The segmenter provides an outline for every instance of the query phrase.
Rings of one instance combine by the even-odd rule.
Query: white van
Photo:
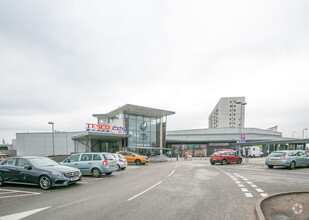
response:
[[[249,157],[261,157],[263,156],[263,152],[261,151],[259,147],[256,147],[252,146],[254,147],[249,147],[248,151],[249,151],[248,153]]]
[[[246,151],[248,148],[248,157],[261,157],[263,156],[263,152],[261,151],[259,147],[255,146],[251,146],[247,148],[248,147],[246,147],[242,149],[242,153],[245,157],[246,155]]]

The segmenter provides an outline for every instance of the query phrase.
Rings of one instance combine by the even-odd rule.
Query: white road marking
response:
[[[262,189],[258,188],[257,187],[256,191],[262,193],[260,192],[264,192]]]
[[[162,181],[159,182],[149,188],[138,194],[134,196],[127,200],[128,201],[130,201],[145,193],[158,185],[162,183]]]
[[[168,176],[169,177],[175,172],[175,168]]]
[[[248,197],[252,197],[254,196],[250,193],[245,193],[245,196]]]
[[[49,208],[51,208],[51,206],[48,207],[37,209],[32,210],[24,212],[14,214],[0,217],[1,220],[17,220],[22,219],[26,217],[34,214]]]
[[[234,180],[235,182],[241,189],[244,193],[246,197],[253,197],[253,196],[246,187],[245,189],[244,183],[243,185],[240,180],[239,182],[237,178],[240,178],[248,184],[258,192],[259,192],[262,197],[265,197],[269,195],[267,193],[263,193],[264,191],[256,186],[253,182],[249,181],[248,179],[241,175],[237,173],[232,173],[235,175],[235,176],[234,176],[229,173],[226,172],[221,169],[216,167],[217,169],[226,174]]]
[[[42,194],[40,193],[28,191],[12,190],[6,189],[0,189],[0,191],[4,191],[17,192],[25,193],[36,194]]]
[[[4,198],[8,198],[19,197],[25,196],[38,195],[42,193],[40,193],[27,191],[13,190],[4,189],[0,189],[0,191],[4,191],[1,193],[0,194],[4,195],[2,194],[18,193],[20,194],[16,194],[18,195],[10,195],[4,196],[0,196],[0,199]],[[21,195],[20,193],[22,193]]]

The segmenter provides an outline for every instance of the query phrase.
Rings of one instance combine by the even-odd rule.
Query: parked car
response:
[[[127,151],[122,151],[118,152],[115,153],[119,154],[122,154],[126,159],[128,163],[134,163],[138,165],[145,165],[147,163],[148,159],[148,157],[146,156],[139,155],[139,154]]]
[[[220,151],[233,151],[233,149],[214,149],[215,152]]]
[[[88,153],[83,153],[75,154],[67,158],[63,161],[60,164],[71,167],[75,167],[80,169],[83,175],[91,175],[94,177],[100,177],[103,173],[107,175],[109,175],[113,173],[111,172],[117,171],[118,167],[117,166],[117,162],[115,158],[111,153],[101,152],[86,152]]]
[[[127,161],[123,155],[121,154],[115,154],[117,153],[113,154],[117,161],[118,171],[123,170],[127,167]]]
[[[210,162],[213,166],[216,163],[222,163],[220,164],[225,165],[232,162],[236,162],[238,164],[242,163],[242,159],[240,155],[235,155],[237,154],[233,151],[217,151],[212,154],[210,158]]]
[[[35,185],[39,185],[42,189],[46,190],[50,189],[55,186],[65,186],[69,184],[73,184],[82,179],[82,174],[79,169],[75,168],[68,167],[60,165],[56,162],[46,157],[30,156],[25,156],[21,157],[14,157],[8,158],[0,162],[0,186],[2,186],[6,183],[18,184]]]
[[[292,151],[275,151],[270,154],[265,160],[266,165],[271,169],[275,166],[284,166],[290,169],[294,169],[296,167],[309,167],[309,156],[305,154],[305,152],[301,150],[296,150]]]

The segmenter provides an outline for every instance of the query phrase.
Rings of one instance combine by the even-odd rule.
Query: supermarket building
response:
[[[85,122],[85,130],[73,132],[49,132],[27,133],[16,133],[16,145],[17,155],[38,155],[43,156],[65,154],[70,154],[76,152],[116,152],[122,150],[126,150],[154,156],[171,150],[175,154],[181,154],[185,151],[198,156],[210,156],[216,148],[230,148],[236,150],[238,145],[250,144],[262,142],[264,152],[282,149],[293,149],[304,148],[304,143],[299,143],[287,138],[283,138],[281,132],[255,128],[219,128],[166,131],[167,118],[176,112],[140,106],[127,104],[105,114],[93,114],[92,116],[96,118],[96,123]],[[240,137],[244,137],[243,141]]]
[[[122,150],[127,150],[149,155],[154,155],[166,150],[166,124],[168,116],[175,114],[175,112],[164,110],[134,105],[126,104],[106,114],[93,114],[97,121],[96,123],[85,123],[85,130],[74,132],[49,132],[27,133],[16,133],[16,145],[17,155],[39,155],[43,156],[55,154],[69,154],[75,152],[116,152]]]

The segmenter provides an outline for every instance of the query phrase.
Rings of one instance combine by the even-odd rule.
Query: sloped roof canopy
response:
[[[146,107],[129,104],[124,105],[106,114],[94,114],[91,116],[98,118],[109,118],[113,117],[122,113],[127,114],[131,114],[143,116],[161,118],[159,117],[163,117],[175,114],[175,112],[164,110]]]

